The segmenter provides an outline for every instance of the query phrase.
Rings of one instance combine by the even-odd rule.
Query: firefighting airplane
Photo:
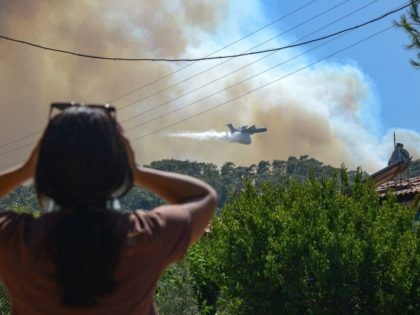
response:
[[[263,127],[259,128],[254,125],[253,125],[249,127],[247,125],[239,127],[240,128],[235,128],[232,123],[228,123],[227,126],[228,126],[230,130],[229,137],[229,141],[231,142],[235,142],[249,145],[251,142],[251,135],[255,133],[259,133],[268,131],[266,130],[268,129]]]

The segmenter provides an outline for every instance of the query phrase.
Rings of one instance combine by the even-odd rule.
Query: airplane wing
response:
[[[251,125],[253,126],[247,127],[245,131],[248,132],[252,132],[256,129],[255,125]]]
[[[248,128],[246,132],[250,134],[258,133],[267,131],[267,128],[259,128],[255,127],[255,125],[253,126],[249,128]]]

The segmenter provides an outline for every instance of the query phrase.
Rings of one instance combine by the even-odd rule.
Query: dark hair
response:
[[[117,287],[113,274],[119,260],[121,250],[126,241],[126,231],[119,229],[112,216],[118,215],[107,208],[107,201],[125,194],[133,186],[133,179],[123,141],[119,133],[116,121],[103,110],[84,107],[73,107],[65,110],[50,121],[41,140],[39,158],[35,178],[35,185],[40,202],[49,197],[59,206],[60,212],[59,219],[46,232],[47,252],[52,259],[56,269],[57,280],[61,288],[62,303],[66,305],[83,306],[95,306],[97,298],[114,292]]]

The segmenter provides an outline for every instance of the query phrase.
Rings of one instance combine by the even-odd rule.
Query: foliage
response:
[[[420,293],[419,273],[420,261],[418,238],[419,232],[413,233],[411,229],[415,210],[399,206],[391,195],[380,207],[378,197],[371,185],[361,183],[359,174],[349,192],[347,183],[341,183],[336,176],[329,180],[313,178],[303,183],[292,181],[282,187],[266,184],[257,189],[250,181],[244,191],[224,207],[212,226],[210,234],[200,242],[192,252],[191,269],[197,283],[202,286],[197,294],[203,314],[317,314],[414,313],[419,309]]]
[[[336,169],[330,166],[324,166],[323,163],[304,155],[299,158],[291,157],[286,161],[279,160],[267,161],[261,161],[257,164],[253,164],[249,166],[238,166],[231,162],[224,163],[219,170],[216,165],[209,163],[202,163],[190,161],[182,161],[171,159],[152,162],[150,167],[157,169],[176,172],[197,177],[205,181],[214,187],[218,193],[218,209],[222,208],[224,204],[241,192],[244,187],[244,180],[249,180],[259,186],[266,182],[271,182],[277,184],[282,184],[286,182],[291,178],[302,181],[308,178],[309,174],[313,174],[316,177],[327,176],[331,176]]]
[[[213,263],[209,260],[211,247],[207,245],[211,245],[211,233],[209,233],[203,237],[199,243],[194,245],[188,252],[186,259],[185,259],[188,263],[191,276],[192,285],[195,292],[195,298],[200,308],[200,312],[202,315],[213,314],[216,312],[216,303],[220,294],[220,290],[216,282],[215,282],[211,272],[209,272],[212,268],[210,264]]]
[[[145,210],[149,210],[154,208],[162,204],[163,204],[163,200],[152,193],[146,190],[137,187],[133,187],[128,194],[124,196],[121,200],[121,204],[124,210],[133,211],[140,209]]]
[[[180,315],[195,315],[199,314],[198,308],[194,298],[194,292],[191,284],[192,282],[188,267],[188,263],[184,261],[172,266],[165,271],[159,282],[155,296],[157,306],[160,314],[163,315],[171,315],[175,314]]]
[[[413,177],[420,176],[420,159],[418,159],[413,161],[412,161],[410,165],[409,172],[408,172],[410,177]]]
[[[0,315],[10,315],[11,307],[6,290],[0,282]]]
[[[267,182],[277,185],[283,185],[288,183],[292,179],[301,182],[305,181],[311,176],[316,178],[331,177],[337,169],[307,156],[303,155],[298,158],[292,156],[286,160],[260,161],[259,163],[246,166],[238,166],[231,162],[226,162],[219,168],[215,165],[211,163],[203,163],[170,159],[152,162],[150,167],[157,169],[176,172],[197,177],[205,181],[214,187],[218,193],[218,202],[217,206],[219,210],[230,200],[238,195],[245,188],[244,181],[248,180],[255,184],[257,188]],[[163,200],[146,190],[136,187],[134,187],[126,196],[122,198],[121,202],[123,210],[133,211],[139,209],[148,210],[162,204]],[[13,208],[15,206],[23,206],[30,208],[34,211],[38,211],[38,202],[32,186],[23,186],[18,188],[0,201],[0,208],[5,210]],[[416,176],[420,175],[420,160],[416,160],[411,163],[410,169],[408,174],[411,176]],[[353,182],[356,175],[356,171],[348,171],[349,182]],[[364,172],[363,176],[368,176]]]
[[[0,315],[9,315],[11,312],[11,305],[8,298],[7,292],[3,285],[0,282]],[[35,212],[32,208],[27,206],[29,202],[25,201],[24,200],[23,205],[19,205],[13,202],[12,202],[10,206],[7,206],[7,210],[13,211],[19,213],[25,213],[37,216],[39,215],[39,212]]]
[[[411,5],[409,13],[406,15],[402,15],[399,22],[396,23],[397,26],[403,28],[409,36],[411,41],[406,47],[409,49],[418,50],[415,58],[410,60],[411,64],[416,68],[420,68],[420,16],[418,7],[420,2],[420,0],[411,0]]]
[[[27,209],[27,210],[32,209],[32,211],[37,211],[38,207],[38,203],[36,195],[33,186],[20,186],[6,196],[0,200],[0,210]]]

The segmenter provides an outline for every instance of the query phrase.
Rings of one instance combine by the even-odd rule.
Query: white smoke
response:
[[[169,137],[186,138],[194,140],[203,141],[229,141],[229,134],[226,132],[220,132],[213,130],[207,130],[209,131],[201,132],[191,132],[187,131],[174,133],[169,133],[168,135]]]

